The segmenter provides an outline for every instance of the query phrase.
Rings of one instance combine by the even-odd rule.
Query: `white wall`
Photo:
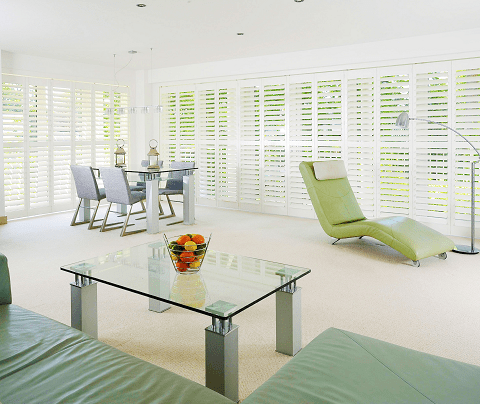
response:
[[[480,29],[474,29],[447,33],[353,45],[265,56],[189,65],[159,69],[154,69],[151,76],[151,83],[171,84],[184,83],[212,79],[220,79],[256,77],[263,73],[271,75],[276,73],[280,75],[363,68],[406,63],[434,61],[446,59],[452,59],[452,54],[457,58],[480,57]]]

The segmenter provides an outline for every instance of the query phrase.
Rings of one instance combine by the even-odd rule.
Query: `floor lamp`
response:
[[[408,128],[410,120],[414,120],[423,121],[436,124],[449,129],[464,139],[476,152],[478,159],[471,162],[471,168],[471,246],[463,245],[457,245],[453,251],[458,253],[469,254],[476,254],[480,252],[480,250],[475,247],[475,164],[480,161],[480,154],[479,152],[472,143],[457,131],[444,124],[426,119],[414,118],[409,117],[408,113],[404,112],[397,117],[396,126],[404,129]]]

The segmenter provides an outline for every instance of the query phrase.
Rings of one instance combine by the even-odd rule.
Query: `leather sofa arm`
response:
[[[12,302],[10,279],[8,266],[8,262],[6,256],[0,253],[0,305],[5,304],[11,304]]]

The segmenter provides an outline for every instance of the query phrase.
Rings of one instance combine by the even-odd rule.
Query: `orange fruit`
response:
[[[197,249],[197,244],[193,241],[187,241],[184,245],[186,251],[193,251]]]
[[[197,244],[201,244],[205,242],[205,240],[203,236],[199,234],[195,234],[192,239],[192,241],[193,241]]]
[[[185,235],[180,236],[177,240],[177,244],[182,245],[183,245],[187,242],[191,240],[189,236]]]
[[[193,262],[195,259],[194,253],[189,251],[186,251],[182,253],[181,252],[180,257],[181,261],[186,262]]]
[[[177,261],[176,266],[178,270],[178,271],[183,272],[187,270],[188,268],[188,264],[187,264],[183,262],[178,262]]]

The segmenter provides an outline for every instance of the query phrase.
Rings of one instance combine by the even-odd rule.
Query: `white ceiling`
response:
[[[149,69],[151,65],[150,48],[153,48],[153,68],[169,67],[190,64],[370,42],[476,28],[480,28],[480,1],[469,0],[305,0],[299,4],[291,0],[46,0],[0,0],[0,49],[16,53],[109,66],[113,64],[113,53],[117,54],[117,67],[125,66],[132,57],[128,69]],[[135,7],[138,2],[146,3],[146,8]],[[128,50],[137,50],[138,54],[131,57]],[[245,32],[239,37],[236,32]]]

